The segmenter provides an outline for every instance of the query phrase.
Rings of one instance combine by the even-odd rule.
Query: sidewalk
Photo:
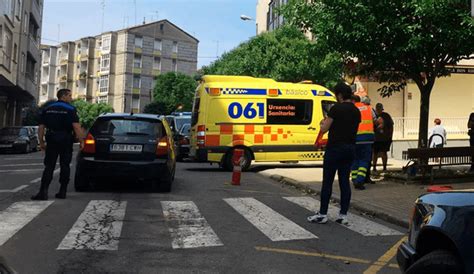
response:
[[[376,217],[397,225],[408,228],[409,216],[415,200],[420,195],[426,193],[427,185],[413,184],[406,185],[399,182],[384,180],[373,184],[365,185],[366,189],[362,191],[352,188],[351,208]],[[310,164],[301,164],[290,166],[284,164],[281,168],[276,165],[273,168],[260,171],[260,174],[279,182],[297,187],[309,193],[320,194],[322,178],[322,164],[317,166],[314,163]],[[402,161],[389,159],[388,170],[400,170],[405,165],[406,161]],[[450,185],[455,189],[474,189],[474,182],[467,183],[445,184],[442,185]],[[336,178],[333,187],[333,192],[332,196],[333,200],[339,202],[340,193],[336,174]],[[258,168],[259,164],[257,162],[254,166]]]

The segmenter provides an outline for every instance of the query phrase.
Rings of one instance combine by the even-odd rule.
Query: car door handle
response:
[[[311,127],[306,128],[309,130],[316,130],[316,128],[309,126]]]

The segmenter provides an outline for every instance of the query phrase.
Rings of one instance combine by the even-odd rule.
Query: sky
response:
[[[146,22],[167,19],[199,40],[198,59],[198,68],[210,63],[223,53],[232,49],[255,35],[256,31],[255,21],[242,21],[239,16],[243,14],[255,18],[257,0],[103,0],[105,4],[104,13],[101,4],[102,0],[44,0],[42,31],[42,44],[55,45],[65,41],[73,41],[83,37],[96,35],[106,31],[114,31],[142,23],[145,17]]]

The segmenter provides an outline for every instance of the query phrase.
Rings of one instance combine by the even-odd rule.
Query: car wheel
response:
[[[250,151],[246,148],[244,148],[243,160],[242,167],[242,171],[246,171],[250,167],[252,159]],[[228,171],[232,171],[233,169],[232,157],[233,155],[234,149],[231,149],[226,155],[224,161],[224,166],[223,164],[224,169]]]
[[[462,265],[460,261],[452,252],[445,250],[435,250],[425,255],[415,262],[412,266],[407,269],[406,274],[439,274],[450,273],[452,274],[463,273],[463,269]]]
[[[89,190],[90,188],[89,178],[88,178],[84,175],[82,173],[78,168],[75,173],[74,185],[76,193],[77,192],[84,192]]]
[[[155,181],[156,187],[155,185],[155,190],[159,192],[170,192],[172,187],[172,184],[174,180],[174,169],[171,173],[167,172],[166,173],[166,174],[163,178],[156,182]]]

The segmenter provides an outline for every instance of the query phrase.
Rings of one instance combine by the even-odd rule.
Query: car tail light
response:
[[[91,133],[88,133],[88,134],[84,142],[84,146],[82,150],[82,152],[86,153],[90,153],[92,154],[96,152],[96,143],[94,138]]]
[[[197,128],[197,146],[201,148],[205,146],[205,125],[199,125]]]
[[[170,143],[167,136],[165,136],[158,140],[156,150],[156,155],[159,156],[166,156],[168,153],[170,145]]]

